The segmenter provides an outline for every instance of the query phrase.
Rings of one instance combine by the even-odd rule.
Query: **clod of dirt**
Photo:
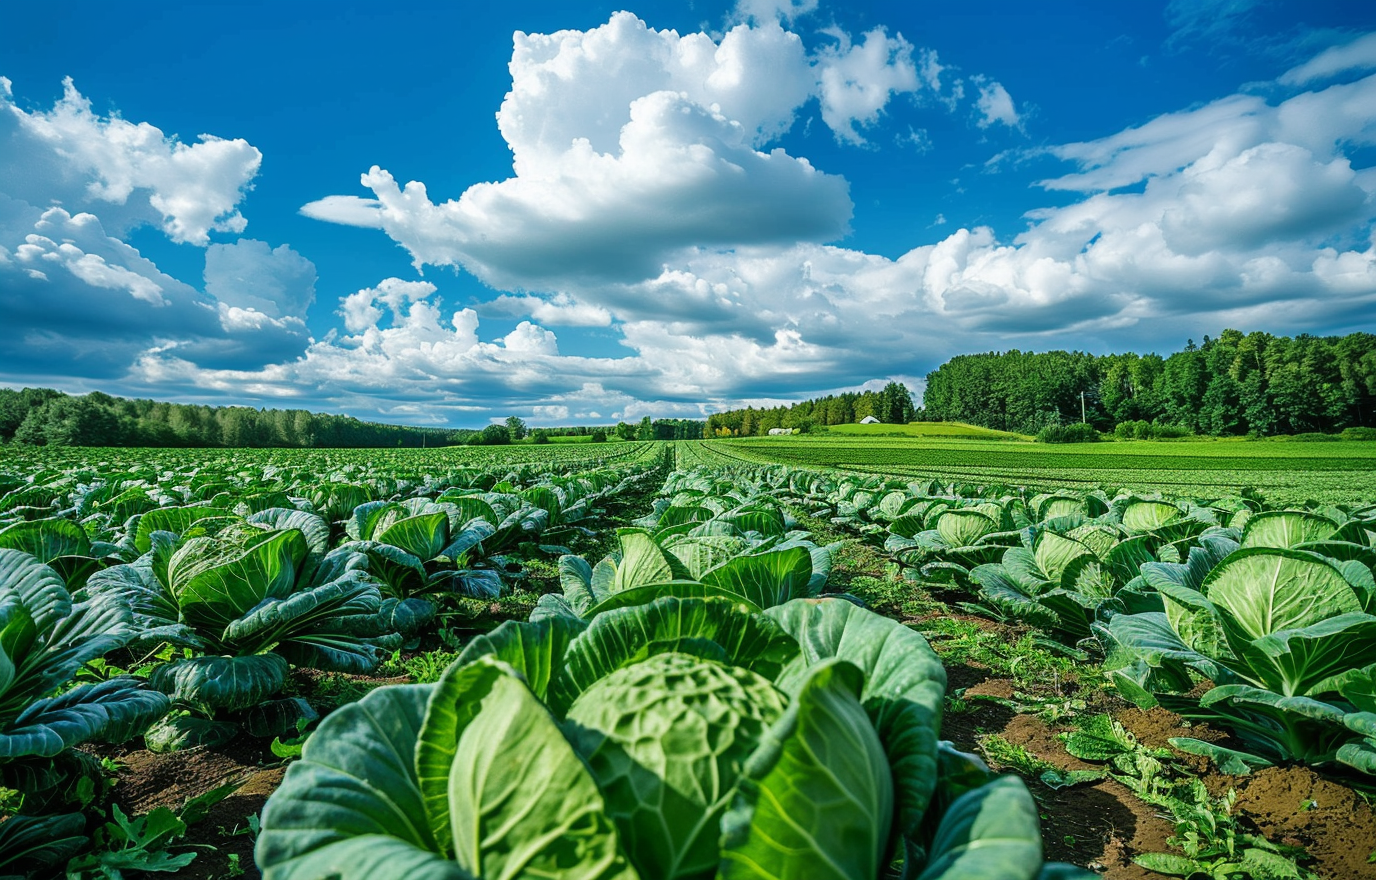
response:
[[[1314,860],[1313,871],[1328,880],[1368,880],[1376,876],[1376,865],[1369,860],[1376,852],[1376,812],[1349,787],[1326,779],[1303,767],[1265,768],[1237,780],[1238,796],[1235,810],[1249,817],[1269,839],[1305,847]]]

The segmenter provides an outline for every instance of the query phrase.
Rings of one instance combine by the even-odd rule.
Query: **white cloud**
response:
[[[361,179],[376,194],[375,221],[412,254],[415,265],[461,265],[490,283],[508,287],[542,286],[564,277],[639,278],[652,273],[681,248],[697,245],[730,245],[832,238],[843,234],[852,209],[845,182],[779,150],[766,154],[749,148],[742,127],[672,92],[661,91],[636,99],[622,131],[618,156],[596,152],[587,141],[576,142],[559,160],[559,168],[544,168],[540,176],[472,186],[459,200],[435,204],[419,181],[400,188],[389,173],[375,167]],[[342,199],[308,204],[302,211],[320,219],[333,219]],[[361,200],[350,204],[345,215],[354,216],[366,208]]]
[[[630,12],[617,12],[604,25],[585,31],[567,30],[549,34],[515,33],[511,65],[512,85],[497,115],[498,128],[513,152],[513,167],[519,177],[539,178],[549,171],[561,173],[564,155],[580,140],[597,153],[613,154],[618,150],[622,127],[631,121],[631,107],[638,99],[662,91],[684,94],[687,101],[741,124],[747,145],[761,144],[791,127],[796,109],[813,93],[815,81],[801,39],[772,21],[754,27],[743,25],[730,29],[718,44],[704,32],[681,36],[673,30],[654,30]]]
[[[19,377],[57,373],[75,377],[108,379],[122,375],[142,350],[175,351],[188,362],[210,367],[232,364],[249,370],[297,356],[307,345],[305,326],[298,318],[279,319],[216,302],[167,274],[127,244],[109,235],[100,220],[90,213],[72,214],[62,208],[39,209],[0,193],[0,250],[11,255],[0,261],[0,314],[5,318],[6,352],[0,376]]]
[[[999,82],[988,80],[982,77],[977,77],[973,80],[978,84],[979,92],[976,105],[981,117],[977,123],[981,128],[987,128],[997,122],[1011,128],[1020,129],[1022,124],[1021,118],[1016,110],[1010,94]]]
[[[1284,85],[1306,85],[1350,71],[1364,71],[1376,68],[1376,33],[1369,33],[1343,45],[1331,47],[1308,61],[1288,71],[1278,81]]]
[[[603,327],[611,325],[611,315],[607,309],[584,302],[566,293],[558,293],[549,297],[529,295],[502,295],[482,305],[481,311],[486,314],[513,316],[529,316],[542,325],[573,327]]]
[[[822,49],[819,62],[820,94],[823,118],[839,140],[862,145],[866,140],[855,128],[874,125],[893,95],[918,91],[919,86],[917,70],[912,58],[913,48],[900,34],[890,38],[882,27],[865,33],[862,43],[854,44],[844,32],[835,31],[838,45]],[[934,82],[937,74],[928,74]]]
[[[274,249],[265,242],[248,239],[242,239],[232,244],[213,244],[206,249],[204,278],[206,292],[228,306],[253,309],[272,317],[292,316],[304,317],[315,296],[316,270],[314,264],[297,253],[289,245],[281,245]]]
[[[557,339],[554,333],[524,320],[513,331],[503,338],[503,344],[507,351],[516,352],[529,356],[544,356],[553,357],[558,355]]]
[[[781,20],[789,22],[815,11],[819,5],[817,0],[738,0],[734,14],[737,19],[743,21],[753,20],[764,23]]]
[[[70,77],[64,81],[64,95],[49,112],[26,112],[14,104],[10,80],[0,77],[0,116],[8,120],[0,129],[12,127],[17,134],[12,166],[18,173],[7,194],[40,204],[71,191],[69,201],[87,209],[98,202],[128,207],[131,219],[155,221],[173,241],[206,245],[210,231],[242,232],[247,223],[237,207],[260,165],[262,153],[242,139],[226,140],[204,133],[196,144],[186,145],[148,123],[132,123],[118,116],[102,117],[92,112],[90,101],[78,92]]]
[[[800,36],[780,27],[778,14],[807,11],[808,4],[766,3],[739,8],[754,24],[737,24],[717,41],[707,34],[655,30],[630,13],[618,12],[596,29],[514,35],[510,87],[497,116],[499,130],[512,152],[514,176],[501,182],[475,184],[457,198],[438,202],[419,180],[402,185],[378,165],[360,178],[370,197],[331,195],[305,205],[301,213],[324,221],[381,229],[410,252],[415,266],[462,266],[492,286],[536,292],[559,287],[569,279],[625,283],[651,278],[692,250],[833,241],[846,235],[852,210],[846,181],[768,144],[794,126],[795,116],[815,96],[823,119],[843,143],[866,144],[864,132],[878,125],[894,95],[922,93],[953,108],[964,96],[959,79],[942,92],[943,67],[929,49],[914,60],[915,48],[901,36],[875,27],[856,41],[836,27],[826,31],[831,41],[809,56]],[[985,111],[1009,126],[1019,122],[1006,90],[994,83],[1001,105]],[[906,142],[925,150],[931,141],[911,126]]]

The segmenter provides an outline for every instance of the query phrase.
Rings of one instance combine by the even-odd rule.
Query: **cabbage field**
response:
[[[828,878],[1361,877],[1376,869],[1376,540],[1375,455],[1296,446],[1287,471],[1275,444],[1152,444],[1153,450],[1031,452],[1019,472],[1012,443],[950,440],[917,453],[902,440],[781,439],[403,450],[9,450],[0,470],[0,877],[537,878]]]

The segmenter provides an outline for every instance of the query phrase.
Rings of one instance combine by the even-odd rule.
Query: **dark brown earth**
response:
[[[196,880],[229,877],[234,854],[243,877],[252,880],[260,876],[253,859],[254,838],[247,819],[259,813],[268,796],[280,783],[285,770],[278,759],[259,742],[241,739],[218,749],[195,748],[167,755],[140,750],[131,751],[117,758],[122,767],[112,797],[128,814],[145,813],[163,805],[176,813],[193,798],[227,784],[240,784],[233,794],[211,807],[208,816],[189,826],[186,837],[171,849],[175,853],[194,851],[197,858],[176,876]]]
[[[1211,792],[1217,796],[1234,787],[1238,793],[1234,813],[1244,827],[1278,843],[1305,848],[1312,860],[1303,864],[1324,880],[1373,880],[1376,876],[1376,812],[1351,788],[1299,766],[1264,769],[1244,777],[1220,775],[1204,759],[1177,753],[1178,763],[1199,774]],[[1092,868],[1111,880],[1139,880],[1163,876],[1135,865],[1131,858],[1142,853],[1175,851],[1165,842],[1174,830],[1170,821],[1112,779],[1056,791],[1031,778],[1027,783],[1040,807],[1047,858]],[[1094,766],[1068,755],[1056,734],[1070,728],[1049,726],[1033,715],[1019,715],[1000,703],[974,699],[975,710],[947,717],[941,734],[966,751],[980,751],[979,736],[997,734],[1059,770],[1090,769]],[[1110,713],[1146,747],[1167,747],[1170,737],[1187,736],[1215,742],[1226,737],[1202,725],[1188,726],[1179,716],[1159,707],[1146,712],[1121,703]],[[956,666],[949,670],[965,688],[965,697],[1007,697],[1014,691],[1009,680],[980,678],[978,669]]]
[[[1238,781],[1237,810],[1251,818],[1268,839],[1287,844],[1304,846],[1314,858],[1321,876],[1343,880],[1376,877],[1376,813],[1349,787],[1321,777],[1303,766],[1262,769]]]

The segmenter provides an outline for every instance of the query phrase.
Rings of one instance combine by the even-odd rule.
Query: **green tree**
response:
[[[505,421],[505,425],[511,442],[516,442],[524,439],[527,433],[527,427],[525,422],[517,416],[511,415]]]

